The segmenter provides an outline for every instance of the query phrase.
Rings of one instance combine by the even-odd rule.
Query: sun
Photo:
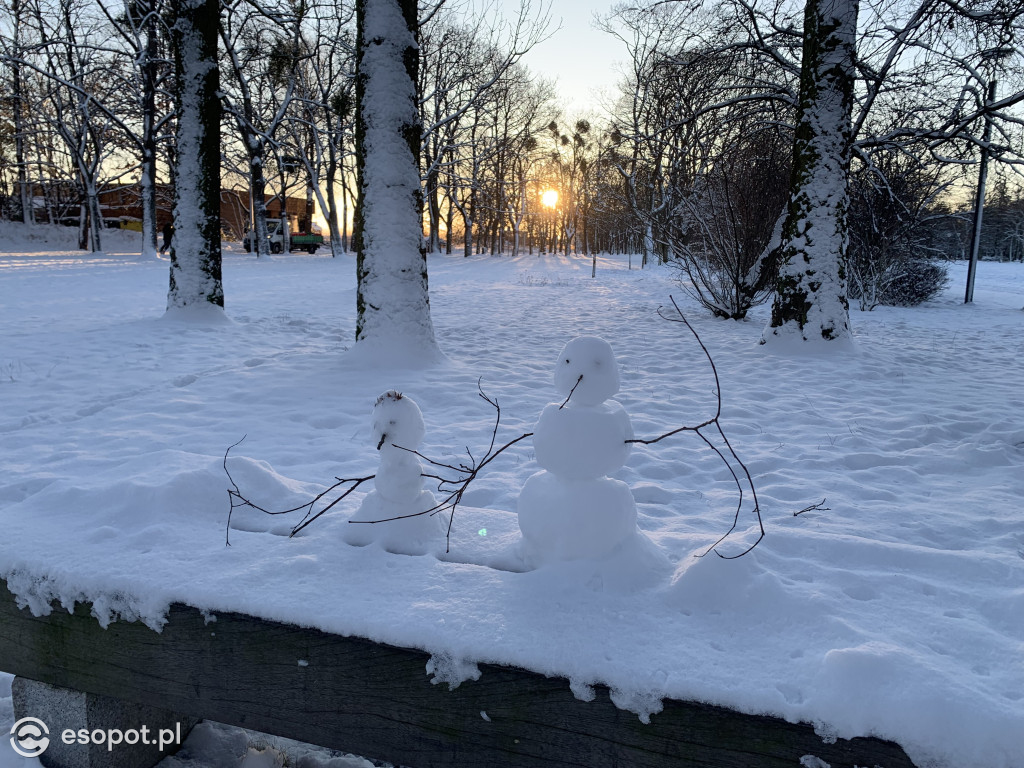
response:
[[[541,196],[541,200],[543,205],[550,208],[556,207],[559,197],[558,191],[553,189],[547,189]]]

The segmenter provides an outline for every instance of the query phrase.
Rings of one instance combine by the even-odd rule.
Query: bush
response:
[[[916,306],[933,298],[949,285],[949,277],[944,263],[917,258],[910,258],[890,263],[884,271],[864,286],[867,290],[861,291],[862,282],[855,279],[849,282],[849,297],[860,300],[863,309],[871,309],[878,304],[892,306]]]
[[[912,259],[903,263],[900,270],[883,289],[880,303],[893,306],[916,306],[933,298],[948,286],[950,280],[945,265],[939,262],[919,259]]]

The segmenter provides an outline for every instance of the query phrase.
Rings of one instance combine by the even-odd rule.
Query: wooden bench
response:
[[[261,731],[416,768],[663,768],[670,765],[717,768],[799,768],[803,756],[812,754],[836,768],[870,767],[913,768],[913,764],[898,745],[870,737],[824,743],[810,725],[745,714],[700,703],[667,700],[646,726],[633,713],[616,708],[600,685],[594,702],[575,699],[567,681],[512,668],[480,665],[482,676],[454,689],[431,683],[424,670],[429,654],[232,613],[221,613],[211,622],[196,608],[174,604],[160,634],[140,623],[114,622],[105,630],[81,603],[72,615],[58,605],[46,618],[18,608],[6,584],[0,580],[0,670],[56,686]]]

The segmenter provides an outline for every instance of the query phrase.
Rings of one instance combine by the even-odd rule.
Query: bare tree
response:
[[[306,4],[270,6],[249,3],[245,0],[227,3],[219,25],[220,36],[232,76],[222,94],[225,108],[237,130],[247,158],[253,230],[253,246],[259,259],[269,257],[270,248],[267,232],[267,210],[268,164],[274,158],[275,136],[282,127],[296,94],[297,70],[309,53],[302,40],[302,25],[307,8]],[[282,212],[284,208],[284,190],[282,190]]]
[[[550,20],[546,6],[535,9],[530,0],[522,0],[513,19],[507,22],[490,14],[471,13],[465,6],[444,6],[444,10],[421,9],[420,31],[421,35],[420,106],[423,128],[421,148],[422,173],[429,230],[426,248],[429,253],[438,251],[442,194],[448,197],[449,219],[453,205],[464,219],[465,255],[471,254],[473,230],[481,218],[481,174],[488,163],[507,167],[511,159],[500,149],[509,134],[507,94],[530,80],[530,76],[520,64],[522,57],[546,35]],[[491,190],[489,226],[493,229],[500,228],[497,202],[503,193],[499,187]]]
[[[0,50],[5,61],[9,63],[11,88],[10,95],[11,118],[15,151],[14,159],[19,210],[22,221],[30,225],[34,222],[32,193],[27,174],[26,145],[26,122],[25,117],[26,107],[23,78],[21,68],[21,60],[24,54],[23,32],[24,26],[24,4],[22,0],[12,0],[10,7],[10,36],[0,35]]]
[[[1024,97],[1020,82],[1009,83],[1014,61],[1022,55],[1011,43],[1020,33],[1022,4],[1003,0],[981,0],[964,5],[953,0],[919,0],[911,4],[879,0],[863,0],[859,29],[848,47],[859,51],[856,57],[844,55],[848,62],[844,88],[850,90],[849,127],[840,131],[850,146],[836,149],[841,159],[834,170],[848,169],[851,157],[870,164],[870,154],[879,148],[929,154],[932,163],[970,162],[964,149],[982,144],[1005,161],[1020,162],[1013,152],[1012,132],[1021,124],[1009,109]],[[656,152],[663,137],[681,135],[715,113],[747,115],[761,113],[765,124],[796,128],[791,116],[810,106],[806,98],[816,93],[806,87],[806,44],[817,28],[809,24],[805,31],[796,13],[798,6],[785,0],[705,2],[701,0],[680,0],[619,9],[614,17],[620,35],[633,47],[632,84],[660,83],[652,72],[672,70],[684,81],[693,81],[695,55],[709,61],[744,61],[731,81],[722,81],[717,95],[682,111],[674,108],[685,99],[635,99],[637,106],[670,105],[662,121],[621,119],[629,114],[620,110],[618,123],[624,178],[634,177],[639,202],[640,182],[648,173],[650,188],[672,191],[660,169],[676,167]],[[782,287],[794,296],[776,305],[776,322],[800,324],[805,313],[835,316],[810,337],[846,337],[842,266],[838,263],[804,282],[791,273]],[[998,72],[1013,92],[997,99],[985,99],[986,88]],[[997,138],[987,143],[980,129],[986,115],[998,125]],[[831,214],[836,244],[843,242],[841,205]],[[651,147],[649,158],[632,145],[638,139]],[[631,170],[629,150],[637,151],[638,175]],[[804,135],[801,152],[814,145]],[[659,20],[671,16],[673,25],[658,25]],[[789,230],[790,246],[801,235]],[[836,247],[832,259],[841,259],[842,249]],[[805,163],[797,161],[798,172],[805,173]],[[815,10],[810,1],[804,10]]]
[[[158,98],[164,91],[169,73],[169,64],[161,53],[160,41],[167,36],[161,16],[164,0],[123,0],[121,12],[117,13],[101,0],[97,0],[97,4],[106,17],[117,36],[127,47],[137,73],[138,87],[131,91],[137,102],[138,119],[141,124],[136,128],[121,120],[116,121],[125,128],[126,138],[134,144],[140,156],[140,190],[143,240],[142,256],[155,258],[157,250],[157,211],[158,143],[173,115],[170,111],[158,110]]]
[[[55,6],[44,0],[35,0],[25,8],[30,15],[38,56],[18,61],[22,67],[32,67],[46,79],[46,92],[43,98],[48,108],[41,112],[60,141],[76,179],[80,207],[79,248],[102,251],[103,218],[99,203],[103,176],[119,172],[111,163],[114,151],[113,130],[117,122],[115,110],[103,105],[119,98],[117,70],[113,68],[110,52],[99,43],[103,38],[100,19],[83,0],[62,0]]]
[[[340,3],[310,4],[305,23],[309,30],[303,45],[309,46],[309,54],[298,69],[298,91],[287,124],[289,140],[294,146],[309,178],[310,186],[327,218],[331,251],[334,257],[347,250],[347,224],[349,195],[345,183],[346,161],[353,153],[354,43],[349,26],[351,15]],[[340,207],[336,190],[340,174],[342,185]]]

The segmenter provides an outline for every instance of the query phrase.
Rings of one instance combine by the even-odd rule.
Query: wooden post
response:
[[[173,604],[161,634],[138,622],[113,622],[104,630],[90,614],[90,606],[79,604],[72,615],[57,605],[49,616],[37,617],[16,605],[15,599],[0,580],[0,669],[51,684],[266,732],[416,768],[580,768],[668,768],[795,768],[805,755],[814,755],[835,768],[880,765],[890,768],[915,768],[898,745],[868,737],[824,743],[811,725],[790,723],[776,718],[748,715],[700,703],[667,700],[646,726],[632,713],[614,707],[604,686],[595,686],[596,698],[588,703],[575,699],[567,681],[512,668],[480,664],[481,678],[450,690],[447,685],[432,685],[424,671],[429,654],[231,613],[205,617],[197,608]]]

